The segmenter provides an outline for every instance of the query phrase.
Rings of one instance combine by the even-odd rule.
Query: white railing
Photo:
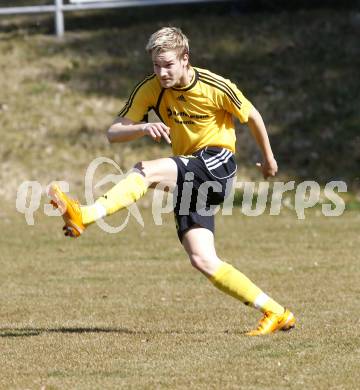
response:
[[[179,4],[202,3],[218,2],[235,1],[233,0],[70,0],[70,3],[64,4],[64,0],[54,0],[54,5],[30,6],[8,7],[0,8],[0,15],[22,14],[41,13],[54,13],[55,17],[55,28],[57,37],[62,37],[65,31],[64,16],[64,12],[71,11],[98,9],[120,8],[131,7],[139,7],[160,5]]]

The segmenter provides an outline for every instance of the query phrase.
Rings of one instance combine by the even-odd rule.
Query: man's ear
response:
[[[187,66],[189,62],[189,55],[190,54],[186,53],[184,55],[183,53],[182,61],[184,62],[185,66]]]

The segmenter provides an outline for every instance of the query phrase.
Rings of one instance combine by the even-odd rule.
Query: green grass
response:
[[[92,226],[79,240],[66,240],[61,233],[59,218],[47,218],[38,213],[35,226],[29,228],[21,215],[8,212],[2,212],[0,245],[2,249],[0,264],[2,271],[0,318],[0,388],[9,389],[42,388],[50,389],[159,388],[244,388],[248,389],[277,388],[354,389],[359,381],[358,365],[360,349],[359,336],[359,317],[355,309],[359,291],[359,216],[357,212],[347,212],[340,218],[325,218],[312,213],[303,221],[297,220],[295,214],[288,211],[277,217],[265,216],[256,218],[242,217],[238,208],[232,216],[217,218],[217,248],[220,256],[229,260],[274,297],[295,311],[299,324],[294,331],[256,339],[245,337],[243,332],[255,325],[259,317],[258,313],[216,290],[203,276],[191,267],[177,239],[171,216],[166,217],[164,226],[155,227],[149,210],[143,210],[145,229],[132,222],[121,234],[109,235]],[[122,220],[120,215],[108,221],[114,223]]]
[[[220,6],[210,6],[206,11],[201,7],[154,8],[68,15],[66,39],[59,41],[52,36],[53,20],[49,17],[37,16],[0,19],[0,161],[2,167],[0,171],[0,265],[2,272],[0,288],[0,389],[214,388],[275,389],[356,389],[359,381],[358,364],[360,358],[358,301],[359,287],[359,181],[358,91],[359,47],[356,27],[351,21],[355,13],[350,10],[328,10],[235,14]],[[23,216],[15,211],[15,192],[23,180],[38,180],[44,186],[54,179],[69,181],[71,193],[81,194],[85,169],[91,160],[101,155],[112,158],[125,170],[139,160],[167,156],[170,149],[143,139],[131,144],[110,146],[105,139],[104,132],[138,80],[152,68],[143,50],[148,35],[160,26],[169,24],[181,26],[191,39],[193,63],[232,78],[261,111],[267,123],[283,180],[316,180],[322,184],[331,179],[343,179],[354,193],[342,194],[348,205],[344,215],[336,218],[324,218],[319,208],[306,212],[306,220],[298,221],[294,211],[284,210],[280,216],[244,217],[237,207],[233,216],[217,218],[217,249],[221,257],[230,261],[275,298],[294,311],[299,321],[294,332],[251,340],[242,333],[256,324],[259,314],[219,292],[202,276],[191,267],[176,237],[172,216],[165,217],[166,225],[154,227],[149,209],[143,208],[145,230],[134,222],[120,234],[108,235],[93,226],[80,240],[64,240],[59,219],[45,217],[39,210],[35,215],[35,227],[27,226]],[[259,154],[246,129],[238,125],[238,146],[239,180],[260,179],[252,168]],[[110,222],[122,222],[120,214]],[[148,197],[142,203],[144,207],[149,203]]]

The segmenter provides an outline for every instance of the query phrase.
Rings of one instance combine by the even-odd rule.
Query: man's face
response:
[[[154,67],[154,71],[158,78],[163,88],[169,88],[178,86],[182,86],[185,82],[187,75],[188,55],[184,54],[179,60],[178,54],[174,51],[169,51],[156,54],[158,55],[153,54],[152,59]]]

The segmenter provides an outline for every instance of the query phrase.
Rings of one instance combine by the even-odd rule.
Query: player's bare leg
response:
[[[183,236],[182,243],[189,257],[191,264],[197,269],[209,277],[214,274],[222,263],[222,262],[217,256],[214,244],[214,234],[209,230],[196,225],[185,232]]]

